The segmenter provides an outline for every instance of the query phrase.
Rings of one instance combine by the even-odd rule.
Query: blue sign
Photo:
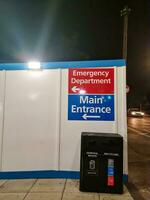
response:
[[[97,121],[114,121],[114,95],[76,95],[72,94],[74,95],[68,95],[68,120],[81,120],[88,121],[86,120]]]

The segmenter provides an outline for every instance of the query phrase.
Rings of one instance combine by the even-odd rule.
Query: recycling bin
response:
[[[83,132],[81,135],[81,149],[80,172],[80,190],[86,192],[95,192],[112,193],[116,193],[120,194],[123,193],[123,138],[122,136],[118,134],[104,133],[93,133]]]

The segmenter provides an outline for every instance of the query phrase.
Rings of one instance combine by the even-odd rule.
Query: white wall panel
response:
[[[3,140],[2,169],[3,171],[32,170],[49,170],[58,169],[59,138],[59,103],[60,77],[59,70],[45,70],[41,71],[7,71],[6,76],[6,88],[5,111],[4,136]]]
[[[68,121],[68,69],[64,69],[63,71],[62,69],[62,75],[61,104],[61,134],[60,139],[61,137],[60,144],[60,169],[63,170],[73,170],[78,171],[80,166],[80,150],[81,132],[94,132],[113,133],[117,133],[117,121]],[[115,87],[115,93],[116,91],[116,85]],[[116,120],[116,115],[115,118]]]
[[[127,122],[126,105],[126,67],[118,67],[117,70],[117,77],[118,85],[117,83],[118,90],[117,88],[118,93],[117,98],[118,96],[118,104],[117,102],[118,108],[118,113],[117,111],[118,119],[118,133],[123,136],[124,140],[124,152],[124,174],[128,174],[128,155],[127,132]]]
[[[0,71],[0,171],[2,167],[2,153],[3,137],[3,126],[4,120],[3,122],[4,116],[4,110],[5,94],[5,71]]]

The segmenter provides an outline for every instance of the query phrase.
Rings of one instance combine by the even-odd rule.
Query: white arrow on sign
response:
[[[85,114],[81,117],[86,120],[86,119],[91,118],[96,118],[94,119],[99,118],[101,117],[99,116],[95,116],[89,115],[89,116],[86,114]]]
[[[76,87],[78,86],[73,86],[72,89],[73,92],[75,93],[81,89]]]

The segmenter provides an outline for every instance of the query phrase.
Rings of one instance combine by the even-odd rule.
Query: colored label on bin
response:
[[[110,167],[114,167],[114,159],[108,159],[108,166]]]
[[[114,167],[108,167],[108,176],[114,176]]]
[[[107,185],[110,186],[114,186],[114,176],[108,176],[108,181]]]

